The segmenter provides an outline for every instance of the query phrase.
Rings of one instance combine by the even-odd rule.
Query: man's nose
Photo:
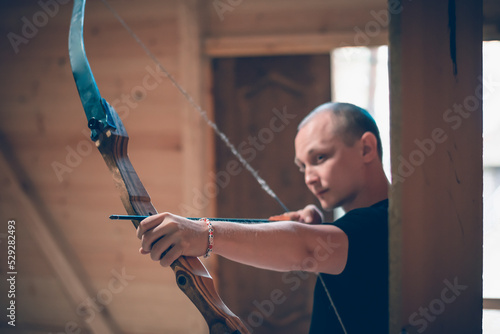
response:
[[[319,178],[316,172],[313,168],[309,167],[305,169],[305,181],[306,185],[311,185],[317,183],[319,180]]]

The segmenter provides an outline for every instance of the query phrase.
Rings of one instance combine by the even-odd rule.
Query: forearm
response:
[[[303,270],[335,273],[343,268],[342,260],[343,252],[342,244],[347,242],[339,232],[340,230],[333,226],[303,224],[296,222],[280,222],[250,225],[222,222],[213,222],[215,233],[214,252],[229,259],[246,264],[262,268],[280,271]]]

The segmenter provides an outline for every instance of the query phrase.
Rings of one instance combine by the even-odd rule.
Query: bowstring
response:
[[[271,196],[285,211],[289,211],[288,209],[278,197],[263,178],[258,173],[238,151],[234,145],[230,142],[228,138],[208,116],[206,111],[205,111],[196,103],[192,97],[163,66],[156,57],[146,46],[142,41],[126,23],[121,17],[109,4],[106,0],[101,0],[104,4],[112,13],[115,17],[135,40],[158,67],[198,113],[202,118],[215,132],[230,150],[232,153],[257,181],[263,190]]]
[[[101,0],[103,3],[124,28],[140,46],[150,58],[167,77],[202,118],[214,131],[230,150],[232,153],[257,181],[263,190],[279,203],[279,204],[286,212],[290,211],[283,203],[266,182],[241,154],[237,151],[236,147],[231,143],[229,139],[208,116],[206,111],[202,109],[200,105],[196,103],[190,94],[184,89],[164,66],[160,62],[156,57],[114,9],[109,4],[106,0]],[[321,274],[322,273],[315,273],[320,281],[324,289],[328,299],[336,315],[343,330],[344,334],[347,334],[347,332],[332,298]]]
[[[322,285],[329,301],[338,320],[343,330],[344,334],[347,334],[347,332],[342,320],[335,305],[328,289],[321,273],[316,273],[316,274]]]

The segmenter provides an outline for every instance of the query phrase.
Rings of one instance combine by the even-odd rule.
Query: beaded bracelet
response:
[[[214,239],[214,229],[211,222],[210,222],[208,218],[201,218],[200,221],[204,221],[208,227],[208,233],[209,231],[208,238],[208,247],[204,256],[204,258],[208,258],[210,256],[213,249]]]

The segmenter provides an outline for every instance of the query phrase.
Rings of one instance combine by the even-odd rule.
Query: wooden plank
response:
[[[483,299],[483,308],[486,309],[491,309],[500,310],[500,299],[496,299],[487,298]]]
[[[199,1],[194,0],[180,2],[178,8],[178,14],[180,26],[180,37],[179,54],[180,66],[185,70],[180,73],[179,82],[190,96],[188,99],[183,97],[184,103],[180,105],[180,111],[182,118],[182,145],[183,149],[182,160],[183,169],[182,180],[184,190],[182,197],[183,208],[179,214],[190,216],[207,216],[213,199],[205,203],[195,203],[193,199],[193,192],[202,189],[207,182],[207,171],[213,167],[208,164],[208,145],[212,130],[200,115],[200,111],[206,113],[203,109],[203,79],[202,57],[200,45],[200,38]],[[201,109],[188,102],[191,97],[194,103]],[[206,114],[209,119],[211,116]]]
[[[380,33],[373,36],[367,39],[362,39],[357,36],[355,31],[349,32],[298,34],[251,35],[237,36],[207,37],[204,42],[204,53],[209,56],[216,57],[250,56],[267,55],[275,55],[316,54],[321,54],[328,53],[335,48],[339,47],[356,46],[374,46],[387,44],[388,35],[386,30],[381,30]]]
[[[387,9],[387,2],[383,0],[339,1],[323,0],[269,0],[235,1],[219,0],[217,1],[205,1],[203,13],[206,17],[207,35],[214,37],[254,34],[262,35],[266,34],[289,33],[319,33],[352,30],[356,26],[363,29],[366,23],[375,19],[373,12],[377,13]]]

